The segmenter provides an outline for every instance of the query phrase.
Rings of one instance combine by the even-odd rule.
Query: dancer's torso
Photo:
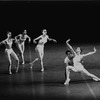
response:
[[[74,66],[77,70],[81,70],[83,68],[83,64],[82,66],[81,61],[83,57],[82,55],[77,55],[73,58],[73,62]]]
[[[44,45],[47,41],[48,37],[46,34],[46,36],[42,36],[41,39],[40,39],[38,44],[40,45]]]
[[[5,43],[6,49],[11,49],[12,47],[13,42],[12,39],[6,39]]]
[[[65,59],[66,66],[70,65],[73,66],[73,57],[68,58],[67,56]]]
[[[26,40],[26,36],[21,36],[19,37],[21,38],[17,39],[17,43],[19,44],[23,44]]]

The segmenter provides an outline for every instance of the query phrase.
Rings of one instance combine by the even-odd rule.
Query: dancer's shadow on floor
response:
[[[86,83],[90,83],[97,82],[92,79],[87,79],[85,80],[72,80],[71,79],[70,84],[77,84]]]

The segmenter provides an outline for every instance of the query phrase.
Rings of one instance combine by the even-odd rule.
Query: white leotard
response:
[[[16,42],[19,44],[22,44],[26,41],[27,35],[23,36],[21,34],[19,40],[18,38]]]
[[[46,36],[41,36],[41,39],[40,39],[38,44],[42,44],[40,45],[44,44],[43,45],[47,42],[48,36],[49,35],[44,35]]]
[[[84,68],[82,64],[81,65],[81,61],[83,57],[82,55],[76,55],[73,59],[74,66],[76,69],[76,70],[80,71]]]
[[[5,42],[6,49],[11,49],[12,48],[13,40],[11,39],[6,39]]]
[[[4,43],[6,47],[5,52],[8,52],[6,53],[11,54],[13,51],[12,47],[13,41],[12,39],[6,39]]]

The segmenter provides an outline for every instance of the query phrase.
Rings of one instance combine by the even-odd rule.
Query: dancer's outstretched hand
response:
[[[96,52],[96,48],[94,46],[94,52]]]
[[[33,43],[37,43],[34,39],[33,42]]]
[[[31,39],[29,39],[29,44],[31,41]]]
[[[65,42],[67,43],[71,40],[69,39]]]
[[[52,40],[56,43],[58,42],[54,39]]]

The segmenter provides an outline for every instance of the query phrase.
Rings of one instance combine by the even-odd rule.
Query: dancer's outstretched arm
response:
[[[7,40],[4,40],[0,42],[0,46],[2,44],[5,44],[5,41]]]
[[[69,38],[66,42],[67,45],[76,56],[76,53],[72,47],[68,42],[71,40]]]
[[[49,41],[57,42],[55,39],[49,38],[49,35],[48,38]]]
[[[36,43],[36,40],[40,39],[41,37],[42,39],[42,35],[40,35],[40,36],[34,39],[33,38],[33,43]]]
[[[94,54],[95,52],[96,54],[96,48],[94,46],[94,51],[92,52],[90,52],[86,54],[83,54],[82,53],[83,57]]]
[[[12,38],[12,42],[13,41],[17,39]]]

